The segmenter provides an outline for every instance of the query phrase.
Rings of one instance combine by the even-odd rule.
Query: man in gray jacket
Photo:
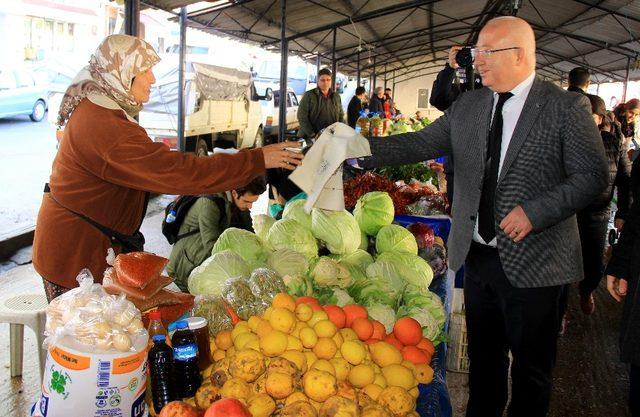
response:
[[[477,46],[471,51],[485,88],[465,93],[435,122],[418,132],[370,140],[372,156],[360,162],[363,167],[409,164],[449,154],[456,164],[452,229],[449,239],[450,265],[455,271],[465,264],[464,289],[470,363],[468,417],[502,417],[508,396],[509,351],[514,355],[511,369],[512,395],[508,413],[509,417],[546,416],[548,411],[560,318],[559,300],[562,286],[582,279],[581,249],[575,213],[588,204],[606,186],[607,166],[602,141],[592,117],[589,102],[584,96],[568,92],[535,76],[535,38],[532,28],[523,20],[512,16],[490,20],[480,33]]]

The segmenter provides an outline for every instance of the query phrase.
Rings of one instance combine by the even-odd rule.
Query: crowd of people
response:
[[[620,340],[622,360],[630,364],[630,407],[633,415],[640,417],[640,166],[635,139],[640,103],[636,98],[607,111],[603,99],[587,93],[590,75],[585,67],[571,71],[569,92],[536,76],[535,35],[528,23],[514,16],[491,19],[481,31],[472,55],[482,84],[465,91],[455,83],[455,48],[434,86],[432,97],[445,114],[423,130],[385,138],[370,137],[371,156],[359,159],[355,165],[362,169],[422,162],[447,155],[452,207],[452,227],[449,239],[449,263],[453,271],[465,266],[464,290],[470,363],[468,417],[501,417],[508,401],[508,374],[512,381],[509,417],[545,416],[548,412],[556,354],[571,284],[578,283],[581,310],[589,316],[596,309],[593,293],[606,274],[608,290],[617,301],[625,300]],[[139,231],[150,192],[201,196],[189,209],[172,252],[168,270],[183,291],[190,271],[205,259],[222,230],[232,226],[252,230],[248,210],[267,187],[280,209],[301,194],[287,176],[305,157],[294,149],[301,143],[290,141],[241,152],[203,157],[171,151],[162,144],[152,142],[133,118],[148,99],[158,56],[146,42],[128,35],[108,36],[65,92],[58,122],[66,127],[37,220],[33,254],[34,268],[40,273],[49,300],[77,285],[73,278],[86,267],[99,279],[107,266],[105,255],[112,246],[118,253],[143,249],[144,238]],[[331,70],[320,69],[316,88],[305,93],[299,104],[300,138],[312,138],[332,123],[345,121],[339,93],[333,91]],[[369,98],[363,86],[358,88],[347,109],[347,122],[353,127],[363,109],[391,117],[397,113],[390,88],[377,87]],[[613,196],[618,196],[614,222],[619,239],[607,264],[603,261]]]

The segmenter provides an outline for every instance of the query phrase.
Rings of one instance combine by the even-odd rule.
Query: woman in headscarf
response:
[[[133,118],[148,100],[151,86],[155,81],[152,68],[160,59],[151,46],[141,39],[126,35],[113,35],[106,38],[91,57],[88,66],[81,70],[65,93],[58,116],[58,124],[65,127],[62,141],[53,165],[49,183],[46,187],[37,221],[33,249],[33,265],[43,279],[46,293],[49,300],[77,286],[76,276],[84,268],[89,268],[97,282],[101,282],[106,265],[107,248],[113,248],[116,253],[142,250],[144,239],[139,230],[146,211],[149,192],[186,195],[213,194],[244,186],[254,178],[265,173],[266,168],[294,169],[300,162],[303,156],[284,149],[298,146],[297,142],[285,142],[251,150],[244,150],[234,155],[216,154],[205,158],[171,151],[163,144],[153,142]]]

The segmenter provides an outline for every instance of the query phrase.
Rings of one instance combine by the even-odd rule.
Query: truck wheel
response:
[[[208,156],[209,149],[208,148],[206,141],[203,139],[199,139],[196,144],[195,151],[196,156]]]
[[[262,128],[260,127],[257,132],[255,137],[254,144],[254,148],[259,148],[264,146],[264,133]]]
[[[31,120],[35,122],[39,122],[43,120],[45,116],[46,111],[46,107],[44,101],[40,100],[39,100],[34,104],[32,112],[30,115]]]

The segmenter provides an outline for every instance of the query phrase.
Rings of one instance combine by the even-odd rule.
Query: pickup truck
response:
[[[191,62],[186,64],[185,81],[185,127],[186,151],[204,155],[213,150],[214,146],[225,148],[231,147],[240,148],[259,147],[263,145],[262,101],[272,97],[258,96],[250,73],[228,68],[201,63]],[[152,88],[150,101],[144,106],[139,118],[140,124],[154,141],[163,142],[174,150],[177,146],[178,70],[176,66],[162,67],[162,61],[155,70],[157,82]]]
[[[277,137],[279,132],[280,90],[278,84],[264,83],[256,83],[255,86],[257,91],[264,99],[260,101],[262,109],[262,120],[263,132],[265,143],[273,143]],[[297,118],[298,102],[298,98],[292,88],[288,88],[287,94],[286,115],[286,131],[290,135],[295,135],[299,127],[299,123]]]

